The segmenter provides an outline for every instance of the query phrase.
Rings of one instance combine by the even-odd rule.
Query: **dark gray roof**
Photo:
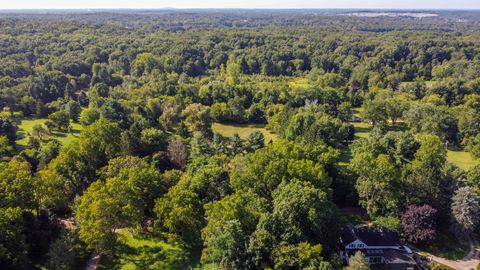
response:
[[[341,236],[341,239],[344,245],[346,245],[357,240],[361,241],[368,246],[400,246],[400,243],[398,234],[396,231],[384,229],[363,227],[358,227],[348,226],[343,229]]]
[[[388,250],[383,254],[384,260],[386,264],[416,264],[416,262],[411,255],[401,251],[392,250]]]

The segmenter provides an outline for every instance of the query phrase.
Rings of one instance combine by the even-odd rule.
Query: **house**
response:
[[[340,255],[345,261],[348,261],[349,257],[353,255],[358,251],[363,252],[369,264],[384,264],[388,269],[395,270],[412,270],[423,269],[418,264],[416,260],[418,255],[414,254],[411,249],[401,244],[398,233],[396,231],[378,228],[346,226],[342,231],[340,239],[340,244],[341,248]]]

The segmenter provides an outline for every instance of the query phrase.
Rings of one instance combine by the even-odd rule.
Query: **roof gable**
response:
[[[356,240],[350,243],[346,243],[345,242],[346,246],[350,246],[355,245],[354,247],[358,247],[358,245],[361,245],[366,246],[366,244],[360,240]]]

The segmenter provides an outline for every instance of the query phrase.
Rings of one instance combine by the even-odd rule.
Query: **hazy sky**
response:
[[[36,9],[41,8],[45,9],[58,8],[64,9],[67,8],[161,8],[165,7],[186,8],[389,8],[428,9],[480,9],[480,0],[132,0],[29,0],[0,0],[0,9]]]

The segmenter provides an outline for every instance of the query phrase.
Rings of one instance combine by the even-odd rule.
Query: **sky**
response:
[[[393,9],[480,9],[480,0],[132,0],[28,0],[0,0],[0,9],[80,9],[134,8],[138,9],[153,8],[163,8],[167,7],[178,8],[370,8]]]

